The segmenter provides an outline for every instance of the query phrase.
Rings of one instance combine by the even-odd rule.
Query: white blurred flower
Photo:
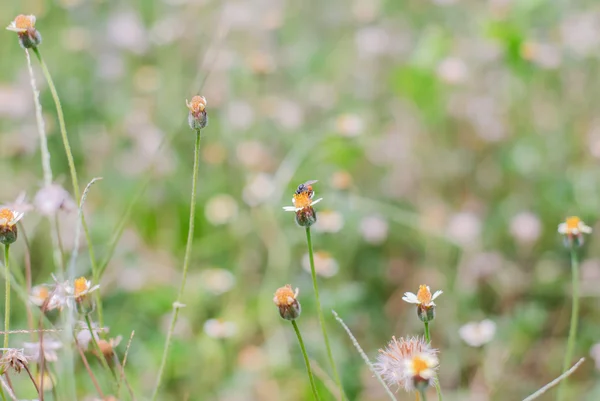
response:
[[[304,112],[300,105],[294,101],[283,99],[279,99],[276,106],[274,116],[276,121],[284,128],[290,130],[294,130],[299,128],[303,124],[304,120]]]
[[[314,253],[314,258],[315,268],[316,274],[326,278],[334,276],[339,270],[339,265],[336,259],[335,259],[327,252],[322,251],[318,251]],[[310,260],[309,255],[307,252],[303,257],[302,261],[302,265],[303,269],[310,273],[311,271]]]
[[[536,214],[527,211],[523,211],[515,215],[510,222],[510,233],[514,236],[516,240],[525,243],[533,243],[540,237],[542,230],[542,225],[540,220]]]
[[[212,224],[216,226],[226,224],[235,219],[238,213],[238,206],[236,200],[231,196],[227,194],[220,194],[215,196],[214,196],[207,201],[205,209],[205,215],[207,220]]]
[[[470,322],[462,326],[459,330],[459,335],[466,344],[472,347],[479,347],[492,341],[495,335],[496,329],[496,325],[493,321],[486,319],[480,322]]]
[[[54,216],[59,211],[70,212],[77,209],[77,205],[73,200],[68,192],[61,186],[57,184],[51,184],[51,185],[41,188],[36,194],[33,201],[35,207],[39,213],[45,216]]]
[[[272,164],[271,155],[268,148],[261,142],[254,140],[247,141],[243,141],[239,142],[236,148],[236,155],[238,159],[245,168],[264,171],[269,169]]]
[[[355,41],[358,52],[361,57],[366,58],[372,57],[384,54],[389,51],[391,41],[389,33],[383,28],[374,26],[370,26],[358,30],[355,35]]]
[[[205,269],[201,272],[200,277],[200,281],[202,286],[208,291],[215,295],[219,295],[224,293],[230,290],[235,284],[235,276],[229,271],[224,269],[218,268],[212,268],[208,269]]]
[[[568,16],[561,25],[560,30],[562,41],[564,46],[571,50],[577,55],[581,57],[590,55],[598,50],[600,42],[600,23],[598,14],[589,12]]]
[[[109,40],[116,46],[127,50],[137,54],[142,54],[148,49],[148,35],[138,13],[133,11],[119,11],[110,16],[107,23],[108,35]]]
[[[243,190],[242,197],[245,203],[250,206],[256,206],[270,199],[275,191],[275,184],[272,176],[264,173],[259,173],[251,178]]]
[[[255,118],[254,115],[254,111],[251,104],[244,101],[239,100],[235,101],[232,101],[228,106],[226,111],[227,115],[227,120],[233,129],[237,131],[244,130],[248,129],[253,123]]]
[[[374,215],[363,218],[360,223],[360,231],[365,241],[371,244],[378,245],[382,243],[386,240],[388,236],[389,226],[388,222],[382,217],[378,215]]]
[[[100,328],[98,323],[92,322],[91,326],[93,331],[91,333],[85,321],[80,321],[76,326],[76,336],[77,342],[81,349],[85,350],[88,349],[90,341],[92,341],[92,333],[97,342],[100,339],[99,334],[102,333],[108,333],[109,329],[107,328]]]
[[[596,370],[600,370],[600,343],[595,343],[590,349],[590,356],[594,361]]]
[[[339,116],[336,120],[336,128],[338,133],[343,136],[348,137],[355,137],[361,134],[365,128],[365,124],[363,119],[359,115],[348,113]]]
[[[331,210],[325,210],[319,212],[318,217],[318,224],[314,226],[314,230],[319,232],[336,233],[342,229],[344,225],[344,217],[340,212]]]
[[[448,236],[463,246],[471,245],[478,240],[481,230],[481,222],[478,216],[470,212],[460,212],[455,214],[451,217],[446,230]]]
[[[56,362],[58,359],[58,355],[56,351],[62,347],[62,342],[44,336],[43,341],[44,360],[48,362]],[[29,359],[33,360],[37,362],[41,362],[40,355],[40,341],[31,343],[27,342],[23,343],[25,353]]]
[[[204,326],[204,330],[206,334],[210,337],[217,339],[221,339],[233,337],[237,332],[237,325],[233,322],[220,319],[210,319],[205,322]]]
[[[455,57],[448,57],[440,62],[437,68],[437,74],[440,79],[446,83],[451,84],[460,84],[466,81],[468,76],[468,72],[467,67],[465,63],[462,59]]]

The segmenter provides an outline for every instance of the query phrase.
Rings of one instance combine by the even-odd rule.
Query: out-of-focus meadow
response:
[[[109,0],[4,1],[0,15],[7,26],[17,13],[34,14],[44,41],[40,47],[61,97],[81,185],[98,176],[105,178],[91,189],[85,210],[98,260],[107,256],[110,240],[128,206],[148,178],[150,184],[137,201],[101,283],[105,323],[112,336],[124,336],[117,350],[121,358],[132,330],[136,330],[126,364],[127,377],[140,400],[151,396],[179,283],[187,232],[194,135],[187,125],[186,100],[199,93],[207,98],[209,123],[202,136],[195,239],[187,285],[160,396],[161,400],[308,400],[312,396],[294,332],[273,306],[273,291],[287,283],[299,288],[303,312],[299,322],[311,356],[324,371],[329,371],[316,314],[303,230],[295,226],[292,214],[283,212],[297,184],[316,178],[319,220],[312,230],[322,299],[334,353],[349,400],[384,400],[383,391],[329,311],[333,308],[342,316],[372,360],[392,336],[422,335],[422,325],[401,295],[423,283],[445,292],[437,301],[437,316],[431,327],[434,346],[440,349],[440,379],[446,400],[520,400],[561,373],[571,310],[569,256],[555,227],[568,215],[577,214],[593,227],[600,214],[600,119],[598,112],[600,33],[600,6],[593,1],[488,0],[217,1],[213,0],[114,1]],[[13,32],[0,34],[0,202],[13,202],[23,190],[32,202],[43,181],[33,99],[24,54]],[[600,363],[600,263],[599,238],[591,234],[582,250],[582,305],[575,359],[590,357],[567,383],[567,399],[600,400],[596,359]],[[48,222],[34,209],[23,220],[29,241],[34,284],[49,282],[54,268]],[[51,97],[38,65],[34,63],[46,124],[55,181],[71,190],[68,166]],[[59,223],[66,250],[73,246],[77,210],[60,213]],[[94,395],[94,387],[77,359],[77,385],[80,398]],[[15,297],[12,328],[27,328],[24,303]],[[91,275],[87,246],[83,240],[76,268],[79,275]],[[14,275],[24,268],[25,245],[21,240],[13,246]],[[488,336],[465,324],[488,319]],[[98,363],[92,364],[102,383],[109,381]],[[324,399],[332,399],[319,378],[318,385]],[[414,400],[414,395],[397,392],[398,400]],[[10,340],[16,347],[22,339],[14,334]],[[29,388],[22,397],[36,397]]]

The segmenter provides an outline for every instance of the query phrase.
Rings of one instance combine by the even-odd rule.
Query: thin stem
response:
[[[375,368],[353,334],[352,333],[349,328],[339,316],[335,311],[331,311],[336,319],[342,326],[345,330],[350,338],[354,346],[357,350],[361,356],[364,361],[380,383],[384,388],[387,394],[392,401],[396,401],[396,398],[377,370]]]
[[[438,398],[438,401],[443,401],[443,398],[441,389],[439,381],[439,378],[436,378],[434,382],[434,386],[435,386]]]
[[[325,324],[325,320],[323,314],[318,290],[318,286],[315,268],[311,232],[310,227],[306,227],[306,235],[312,279],[314,289],[318,315],[327,352],[329,361],[333,372],[334,378],[340,391],[341,398],[344,399],[344,393],[340,378],[336,367],[327,332]]]
[[[28,375],[38,394],[39,396],[40,390],[32,374],[27,365],[24,365],[24,368],[28,374]]]
[[[541,396],[548,390],[557,385],[558,383],[563,381],[575,371],[585,360],[585,358],[581,358],[577,363],[558,377],[534,393],[523,400],[524,401],[531,401]]]
[[[90,314],[86,314],[85,319],[88,329],[90,332],[92,342],[95,350],[100,361],[104,368],[104,369],[109,370],[112,374],[116,382],[117,378],[113,369],[110,368],[106,359],[102,351],[99,346],[94,333],[89,315]]]
[[[94,385],[98,393],[102,399],[104,399],[104,395],[98,382],[94,374],[93,373],[85,355],[77,339],[77,337],[75,334],[73,335],[75,342],[75,346],[77,349],[81,357],[83,363]]]
[[[419,392],[421,399],[421,401],[427,401],[426,393],[425,390],[421,389],[420,388]]]
[[[67,133],[64,116],[59,96],[48,68],[38,48],[32,48],[40,63],[43,74],[46,80],[55,104],[58,118],[60,131],[68,162],[75,199],[80,199],[81,196],[75,164]],[[93,277],[97,279],[97,267],[95,255],[88,227],[83,214],[81,217],[85,235],[88,245]],[[100,325],[104,324],[100,307],[98,312]],[[98,305],[101,301],[99,293],[96,293],[96,299]]]
[[[296,322],[295,319],[291,322],[297,336],[298,340],[304,359],[309,379],[315,400],[320,400],[320,399],[311,369],[310,363],[308,357],[302,337]]]
[[[156,400],[164,372],[171,342],[176,323],[180,309],[184,306],[181,302],[187,278],[187,273],[189,265],[194,234],[195,213],[196,203],[196,191],[199,166],[201,131],[199,128],[196,132],[196,137],[193,172],[192,182],[191,199],[188,234],[183,265],[183,274],[181,283],[177,298],[173,305],[174,310],[166,339],[161,362],[154,391],[151,400]]]
[[[571,258],[572,280],[572,308],[569,333],[562,371],[565,372],[569,368],[574,350],[576,341],[579,309],[579,262],[576,247],[571,244]],[[560,401],[564,399],[565,384],[567,380],[563,380],[560,384],[558,391],[557,398]]]
[[[10,245],[6,243],[5,248],[4,256],[5,272],[5,323],[4,328],[5,332],[4,339],[4,348],[8,348],[9,339],[10,323],[10,278],[9,259],[9,255]]]
[[[424,322],[424,329],[425,339],[429,344],[431,341],[430,337],[429,322],[426,322],[428,321]]]

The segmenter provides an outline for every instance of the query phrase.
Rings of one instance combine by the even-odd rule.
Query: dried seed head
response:
[[[198,130],[206,127],[208,122],[208,118],[206,110],[207,100],[202,96],[194,96],[191,101],[186,101],[186,105],[189,110],[188,121],[190,128],[194,130]]]
[[[18,349],[10,348],[12,349],[5,350],[0,361],[0,363],[4,372],[12,368],[15,372],[20,373],[22,369],[26,368],[28,364],[28,358],[24,354],[22,349]]]
[[[275,304],[279,309],[280,315],[283,319],[292,321],[296,319],[300,316],[301,312],[301,306],[297,299],[299,291],[296,287],[295,292],[289,284],[285,286],[280,288],[275,292],[273,300]]]

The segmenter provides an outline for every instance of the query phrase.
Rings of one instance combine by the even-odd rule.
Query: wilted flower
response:
[[[0,361],[1,368],[3,372],[7,371],[9,369],[13,369],[15,372],[20,373],[22,369],[26,369],[28,364],[28,358],[24,354],[22,349],[17,349],[11,348],[9,349],[3,349],[3,353],[2,357]]]
[[[300,316],[301,312],[301,306],[297,299],[299,293],[299,289],[297,287],[294,291],[289,284],[285,286],[278,289],[277,290],[274,295],[273,301],[279,309],[280,315],[283,319],[292,321],[296,319]]]
[[[425,285],[420,285],[417,294],[415,294],[407,291],[402,299],[406,302],[418,305],[417,306],[417,314],[420,319],[425,322],[432,321],[435,317],[435,303],[433,302],[437,297],[443,293],[443,291],[439,290],[432,295],[429,286]]]
[[[234,322],[228,321],[221,319],[210,319],[205,322],[204,326],[204,330],[208,336],[213,337],[211,338],[221,339],[233,337],[237,332],[237,326]]]
[[[315,223],[317,218],[313,206],[322,200],[322,198],[313,201],[314,195],[314,191],[312,185],[318,181],[316,180],[310,180],[298,186],[293,196],[292,200],[293,206],[286,206],[282,208],[286,211],[296,212],[296,221],[299,226],[305,227],[309,227]]]
[[[24,213],[11,210],[12,209],[4,208],[0,210],[0,243],[5,245],[9,245],[13,243],[17,240],[17,223],[24,215]]]
[[[44,360],[48,362],[56,362],[58,359],[58,355],[56,351],[62,347],[62,343],[53,339],[44,337],[42,345],[43,345]],[[41,362],[40,354],[41,346],[39,341],[34,343],[27,342],[23,343],[24,348],[27,352],[28,358],[37,362]]]
[[[480,322],[470,322],[462,326],[459,330],[459,335],[466,344],[472,347],[479,347],[491,341],[495,334],[496,328],[496,324],[492,321],[488,319],[485,319]]]
[[[202,96],[194,96],[190,102],[186,100],[186,104],[189,110],[188,121],[190,128],[194,130],[198,130],[206,127],[208,120],[206,110],[207,100]]]
[[[394,336],[389,343],[385,350],[381,350],[374,367],[386,382],[390,386],[396,385],[408,392],[428,386],[434,385],[435,376],[435,372],[439,365],[439,361],[437,357],[437,350],[431,348],[429,344],[422,338],[412,337],[405,340],[403,337],[397,340]]]
[[[36,47],[40,44],[42,39],[40,34],[35,28],[36,17],[33,15],[18,15],[9,25],[6,29],[14,32],[18,33],[20,45],[24,48],[31,48]]]
[[[573,243],[573,240],[576,240],[578,246],[583,245],[584,239],[583,234],[589,234],[592,232],[592,228],[586,225],[578,216],[567,217],[564,223],[559,224],[558,229],[558,233],[564,235],[565,242],[565,246],[571,247]]]
[[[122,336],[118,336],[115,338],[110,338],[108,341],[103,339],[98,340],[97,343],[100,350],[106,359],[112,359],[114,353],[114,349],[120,344],[122,340]]]

